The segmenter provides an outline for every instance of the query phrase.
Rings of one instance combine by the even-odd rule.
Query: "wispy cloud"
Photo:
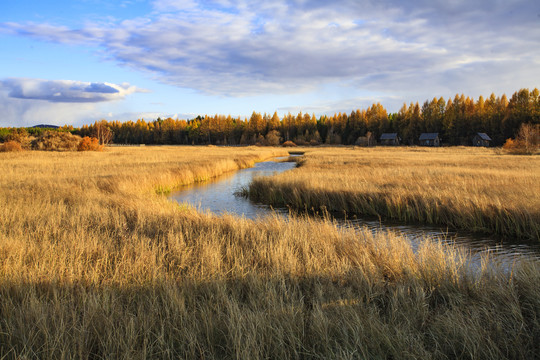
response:
[[[320,101],[316,103],[308,104],[301,106],[286,106],[276,109],[281,113],[289,113],[296,114],[300,112],[312,114],[313,113],[321,115],[333,115],[339,112],[346,113],[350,113],[352,110],[361,108],[364,109],[371,107],[375,103],[380,103],[385,105],[389,104],[397,107],[401,105],[402,99],[395,96],[389,95],[379,95],[375,96],[346,98],[335,100]]]
[[[468,1],[425,0],[409,1],[297,0],[271,2],[238,0],[158,0],[153,2],[153,11],[144,17],[103,24],[89,24],[77,29],[50,24],[22,23],[0,23],[0,31],[61,43],[90,43],[99,46],[104,57],[134,69],[149,72],[162,82],[211,94],[236,96],[271,93],[293,93],[311,90],[321,84],[343,82],[361,89],[393,89],[401,93],[418,91],[419,83],[432,96],[441,94],[432,91],[439,89],[460,92],[481,83],[493,91],[500,91],[500,77],[514,72],[512,87],[529,86],[531,80],[540,78],[537,61],[540,57],[540,4],[527,0],[494,1],[490,0]],[[72,99],[83,99],[92,92],[77,89]],[[54,101],[54,92],[44,99]],[[115,94],[98,93],[105,98]],[[129,90],[121,88],[118,94]]]
[[[43,100],[55,103],[94,103],[124,99],[128,94],[145,91],[129,84],[94,83],[68,80],[50,80],[19,78],[9,78],[0,81],[0,88],[7,89],[9,97],[13,98],[31,100]]]

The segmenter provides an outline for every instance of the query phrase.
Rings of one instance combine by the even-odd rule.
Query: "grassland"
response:
[[[536,263],[517,263],[510,273],[486,265],[475,275],[467,268],[468,254],[426,240],[417,253],[399,235],[388,233],[355,232],[334,226],[331,222],[299,217],[286,222],[278,218],[254,222],[229,216],[217,217],[182,208],[160,195],[181,184],[207,179],[275,155],[283,155],[283,150],[262,148],[148,147],[144,148],[111,148],[101,153],[64,153],[34,152],[0,153],[0,358],[95,358],[200,358],[204,359],[311,358],[475,358],[537,358],[540,329],[540,266]]]
[[[504,155],[493,149],[483,149],[459,147],[433,149],[419,148],[379,148],[348,148],[308,150],[302,162],[302,167],[291,172],[271,179],[259,179],[250,186],[249,196],[254,200],[277,206],[288,206],[296,210],[319,210],[324,209],[341,213],[379,216],[406,222],[416,222],[442,225],[449,228],[496,234],[511,239],[540,240],[540,157]]]

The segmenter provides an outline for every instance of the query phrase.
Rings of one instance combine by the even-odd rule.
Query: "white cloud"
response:
[[[31,100],[43,100],[56,103],[91,103],[118,100],[124,99],[128,94],[145,91],[129,84],[94,83],[68,80],[50,80],[19,78],[9,78],[0,81],[0,88],[7,89],[9,97],[13,98]]]
[[[143,92],[147,90],[139,89],[129,84],[95,83],[67,80],[50,80],[19,78],[9,78],[0,81],[0,107],[2,111],[2,117],[0,117],[0,127],[13,126],[31,126],[42,123],[57,125],[63,125],[67,124],[80,125],[93,122],[102,118],[111,118],[107,109],[102,107],[117,100],[123,100],[126,96],[135,92]]]

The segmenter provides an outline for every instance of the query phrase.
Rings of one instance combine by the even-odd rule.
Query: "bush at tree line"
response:
[[[32,136],[24,129],[12,129],[14,130],[6,134],[4,138],[5,142],[0,145],[0,151],[4,152],[8,152],[28,150],[59,151],[101,151],[103,147],[96,138],[86,136],[83,138],[66,131],[54,131],[50,130],[38,132],[38,136]]]

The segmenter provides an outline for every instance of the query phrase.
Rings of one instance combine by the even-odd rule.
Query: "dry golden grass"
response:
[[[509,238],[540,239],[540,157],[500,155],[496,149],[458,148],[379,148],[320,148],[308,151],[301,167],[288,174],[269,179],[259,179],[250,188],[251,198],[277,206],[287,205],[295,209],[319,210],[322,206],[331,211],[371,215],[411,222],[419,222],[444,225],[452,228],[499,234]]]
[[[340,229],[330,222],[304,218],[287,221],[276,218],[255,222],[230,216],[218,217],[186,210],[157,194],[180,184],[203,180],[275,155],[284,155],[282,149],[193,147],[109,148],[103,153],[67,153],[33,152],[0,154],[0,316],[0,358],[230,358],[241,359],[268,358],[534,358],[539,356],[537,342],[540,331],[540,265],[517,263],[511,274],[486,266],[475,275],[467,268],[468,254],[427,241],[415,255],[406,240],[392,233],[377,234]]]

